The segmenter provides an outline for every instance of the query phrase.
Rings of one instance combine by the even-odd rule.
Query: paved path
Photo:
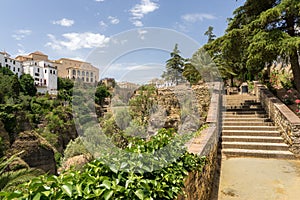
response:
[[[218,196],[213,199],[226,200],[300,200],[300,161],[290,160],[271,159],[255,158],[231,158],[227,159],[223,158],[221,166],[220,182]]]

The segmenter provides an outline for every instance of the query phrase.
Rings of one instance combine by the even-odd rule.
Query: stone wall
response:
[[[214,88],[212,90],[211,101],[206,122],[209,123],[209,128],[205,129],[198,137],[193,139],[188,145],[189,152],[196,154],[200,156],[206,156],[207,160],[206,164],[201,171],[190,172],[188,176],[185,181],[185,186],[184,190],[185,194],[178,197],[178,200],[206,200],[210,199],[211,194],[213,187],[214,176],[216,175],[216,171],[219,170],[218,159],[218,151],[219,139],[221,131],[221,117],[222,98],[223,84],[219,83],[215,83],[210,87]]]
[[[283,103],[276,97],[264,86],[260,84],[256,83],[255,84],[255,92],[256,94],[263,106],[269,116],[274,122],[276,126],[280,127],[281,134],[285,141],[289,146],[290,151],[291,151],[300,157],[300,120],[298,116],[294,113]]]

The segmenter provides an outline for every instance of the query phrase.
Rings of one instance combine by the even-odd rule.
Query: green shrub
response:
[[[20,186],[18,191],[12,192],[4,192],[0,194],[5,199],[11,199],[15,198],[22,199],[117,199],[130,199],[134,200],[147,199],[175,199],[178,195],[183,193],[182,189],[184,186],[184,180],[189,171],[197,170],[201,171],[206,159],[189,153],[183,149],[183,144],[187,138],[183,138],[176,135],[173,130],[169,130],[161,129],[159,133],[148,141],[140,139],[134,139],[127,148],[127,151],[114,152],[89,163],[85,167],[83,171],[70,170],[59,176],[52,176],[44,175],[36,178],[31,181]],[[180,152],[181,156],[174,158],[173,162],[165,163],[163,155],[156,154],[158,150],[167,145],[171,146],[170,153]],[[154,165],[163,167],[156,170],[151,169],[152,165],[147,162],[147,159],[142,159],[146,154],[158,160]],[[128,161],[127,152],[137,153],[131,155]],[[109,160],[110,165],[107,164]]]

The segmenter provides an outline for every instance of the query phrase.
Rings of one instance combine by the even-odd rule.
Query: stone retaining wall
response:
[[[294,113],[283,103],[276,97],[264,86],[255,82],[255,91],[256,95],[269,116],[275,124],[276,126],[280,127],[281,134],[285,141],[289,146],[291,151],[300,157],[300,120],[298,116]]]
[[[211,101],[206,122],[209,123],[209,127],[203,131],[199,137],[195,138],[188,144],[187,143],[189,152],[196,154],[200,156],[206,156],[207,162],[202,171],[198,171],[190,172],[188,177],[186,178],[184,191],[186,195],[182,196],[178,196],[178,200],[206,200],[210,199],[211,194],[213,186],[213,182],[216,172],[219,168],[217,160],[219,139],[221,131],[221,115],[222,101],[223,83],[214,83],[212,92]]]

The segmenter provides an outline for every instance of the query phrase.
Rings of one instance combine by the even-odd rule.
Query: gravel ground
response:
[[[214,192],[213,199],[226,200],[300,200],[300,161],[273,159],[247,158],[235,158],[225,159],[222,160],[221,167],[219,189]]]

